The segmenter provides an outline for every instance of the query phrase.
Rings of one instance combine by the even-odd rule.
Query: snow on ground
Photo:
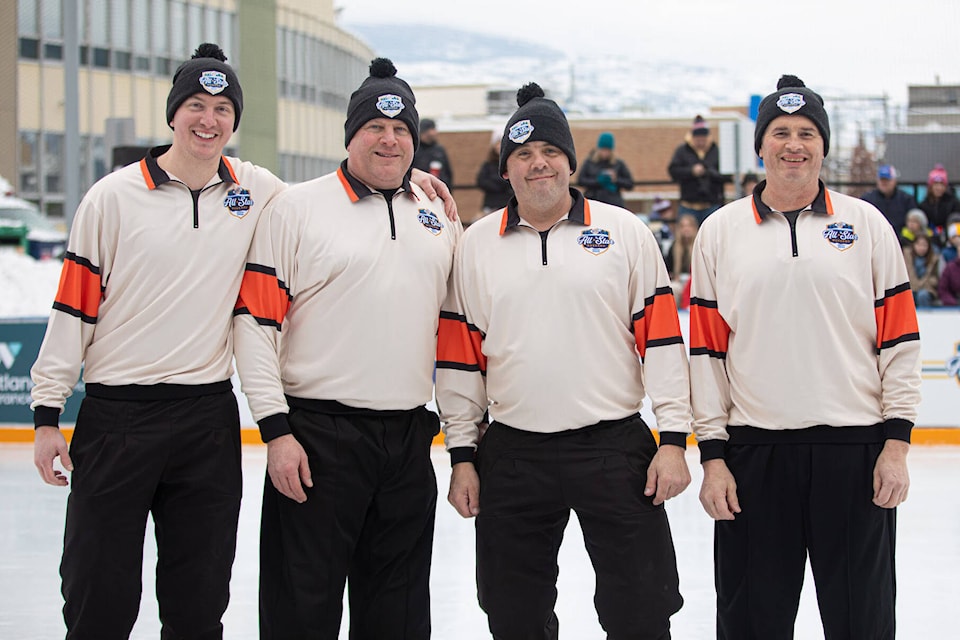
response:
[[[46,260],[37,260],[13,247],[0,247],[0,318],[45,317],[49,315],[58,285],[62,262],[54,259]]]

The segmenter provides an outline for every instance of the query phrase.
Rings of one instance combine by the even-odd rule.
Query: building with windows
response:
[[[112,150],[125,146],[151,146],[168,142],[172,134],[165,120],[165,102],[174,70],[202,42],[218,42],[242,79],[245,105],[242,124],[226,151],[271,169],[291,183],[311,178],[334,169],[344,156],[343,123],[350,94],[366,76],[373,53],[369,46],[337,25],[333,0],[13,0],[0,2],[0,84],[16,90],[0,92],[0,174],[8,178],[22,197],[38,203],[49,216],[64,216],[64,177],[67,171],[78,171],[81,193],[112,168]],[[64,3],[74,1],[77,9],[79,154],[76,158],[65,158],[65,34]]]

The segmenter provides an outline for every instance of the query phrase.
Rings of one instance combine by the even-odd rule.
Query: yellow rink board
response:
[[[918,445],[960,445],[960,428],[947,428],[915,427],[912,432],[912,443]],[[33,441],[33,429],[25,426],[11,427],[0,427],[0,443],[28,443]],[[243,444],[262,444],[258,430],[254,428],[242,428],[241,433],[241,440]],[[435,436],[434,445],[443,445],[443,433]],[[73,433],[73,428],[63,428],[64,434],[68,441]],[[688,439],[688,445],[695,446],[695,439],[691,435]]]

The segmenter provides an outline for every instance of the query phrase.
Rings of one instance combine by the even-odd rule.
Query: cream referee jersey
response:
[[[646,393],[650,396],[660,432],[672,443],[683,444],[690,427],[688,364],[668,275],[657,242],[646,225],[625,209],[583,198],[579,190],[571,189],[574,202],[569,214],[543,234],[520,219],[514,199],[500,215],[492,214],[473,224],[464,234],[454,270],[454,290],[441,320],[437,372],[437,397],[448,450],[477,446],[479,424],[489,406],[490,418],[520,429],[546,433],[579,428],[605,420],[622,419],[639,411]]]

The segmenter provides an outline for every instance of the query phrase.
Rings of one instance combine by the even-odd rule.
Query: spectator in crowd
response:
[[[740,193],[741,197],[752,195],[754,189],[760,180],[756,174],[747,172],[743,176],[740,183]]]
[[[691,270],[691,261],[694,243],[699,229],[699,225],[695,216],[688,213],[679,215],[676,236],[670,247],[665,259],[673,290],[678,306],[681,307],[682,293],[690,278]]]
[[[615,139],[611,132],[602,132],[598,138],[596,148],[592,150],[583,164],[578,179],[579,186],[584,187],[586,198],[624,207],[624,201],[622,191],[632,189],[634,184],[632,176],[625,162],[614,154]]]
[[[380,57],[370,64],[370,75],[350,97],[344,125],[347,157],[335,172],[285,189],[263,212],[251,245],[233,320],[237,364],[243,388],[267,446],[267,468],[262,505],[260,549],[260,625],[262,638],[337,638],[341,623],[344,586],[348,583],[350,637],[357,640],[426,639],[430,634],[429,582],[437,489],[429,448],[439,426],[437,415],[423,406],[432,399],[437,327],[460,231],[460,222],[444,220],[442,204],[409,182],[409,170],[418,141],[419,121],[413,92],[390,61]]]
[[[928,221],[927,216],[921,208],[915,208],[907,212],[905,224],[900,230],[900,240],[901,246],[907,247],[920,236],[924,236],[931,240],[936,246],[936,240],[932,231],[928,226]]]
[[[897,232],[906,224],[906,215],[909,210],[917,208],[916,202],[913,196],[898,188],[899,173],[893,165],[883,164],[878,167],[876,184],[876,188],[864,194],[862,199],[872,204],[881,211]]]
[[[954,235],[960,235],[960,213],[953,213],[948,218],[945,227],[946,244],[941,251],[941,255],[945,263],[948,263],[957,257],[957,245],[951,241]]]
[[[514,184],[516,196],[500,215],[483,218],[465,233],[454,267],[452,296],[445,305],[438,342],[437,395],[453,469],[447,498],[463,517],[475,517],[478,596],[494,638],[557,640],[559,622],[555,610],[558,553],[571,510],[577,514],[596,577],[595,606],[607,638],[669,638],[670,618],[681,606],[673,544],[664,502],[684,489],[689,480],[684,454],[689,414],[686,352],[662,257],[649,230],[630,211],[586,198],[569,183],[577,162],[571,132],[562,110],[533,82],[518,91],[518,107],[504,131],[499,168]],[[659,447],[638,412],[646,392],[651,398],[660,433]],[[493,420],[481,439],[481,424],[487,407]]]
[[[413,168],[429,173],[443,181],[452,191],[453,183],[453,171],[446,150],[439,142],[437,128],[435,121],[425,117],[420,123],[420,145],[415,154],[413,162]]]
[[[938,288],[939,297],[942,305],[953,307],[960,306],[960,252],[960,224],[953,224],[948,230],[948,241],[953,250],[950,254],[954,257],[945,265],[940,276]]]
[[[478,187],[483,191],[482,213],[485,215],[504,208],[513,194],[513,190],[509,182],[500,175],[499,168],[499,149],[501,135],[499,131],[494,131],[490,147],[485,160],[479,169],[476,179]]]
[[[908,245],[903,248],[903,252],[910,284],[916,307],[932,307],[938,302],[938,287],[941,268],[941,259],[938,251],[932,244],[929,237],[925,235],[919,235]]]
[[[927,188],[928,188],[926,196],[920,204],[920,208],[926,213],[929,225],[936,237],[934,242],[940,246],[947,246],[946,222],[950,214],[960,211],[960,204],[948,179],[948,174],[942,164],[937,164],[928,174]]]
[[[869,203],[828,189],[819,177],[830,145],[830,124],[822,98],[795,76],[785,75],[760,103],[755,128],[755,149],[764,162],[767,176],[751,197],[730,203],[703,223],[694,246],[690,335],[691,396],[704,476],[699,499],[715,523],[714,549],[718,640],[792,639],[806,564],[810,560],[825,638],[892,640],[895,634],[896,507],[908,497],[907,453],[920,399],[920,348],[918,323],[902,252],[888,222]]]
[[[698,223],[702,223],[705,218],[720,207],[724,201],[724,185],[733,179],[729,176],[721,175],[719,168],[719,148],[712,138],[708,124],[702,116],[697,115],[683,143],[676,148],[668,168],[672,180],[678,183],[680,190],[680,202],[678,214],[689,213],[696,216]]]
[[[661,253],[665,258],[675,237],[676,220],[673,211],[673,207],[670,200],[660,197],[655,197],[651,205],[651,211],[648,217],[647,223],[657,240],[661,250]]]

